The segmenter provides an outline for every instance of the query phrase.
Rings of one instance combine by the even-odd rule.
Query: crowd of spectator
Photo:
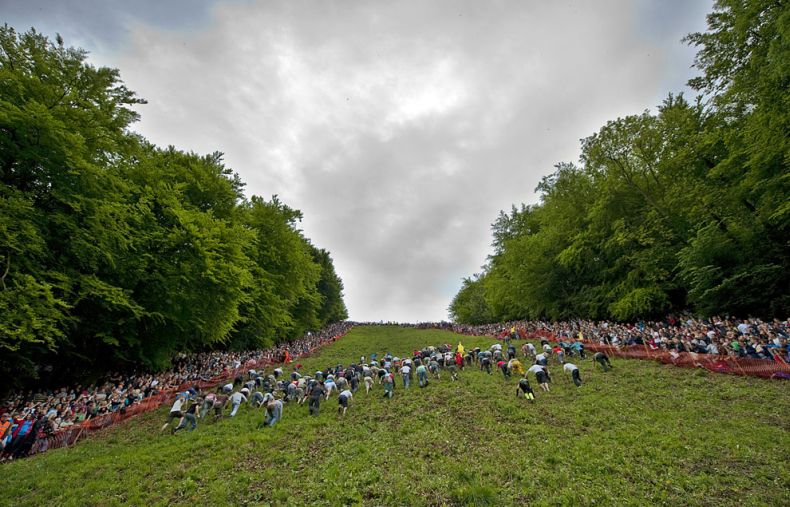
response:
[[[617,346],[641,345],[651,350],[663,350],[704,354],[726,355],[735,357],[779,361],[790,361],[790,319],[765,321],[756,318],[740,319],[725,317],[697,318],[690,316],[670,316],[662,321],[641,321],[634,323],[621,323],[606,321],[575,320],[558,322],[540,321],[516,321],[476,326],[453,325],[447,323],[421,324],[422,327],[435,327],[446,328],[462,334],[503,336],[515,332],[534,334],[548,333],[566,341],[578,339],[589,342]]]
[[[28,455],[37,439],[45,439],[57,432],[100,416],[124,411],[129,407],[157,394],[174,390],[184,385],[220,378],[243,365],[268,360],[274,362],[297,358],[312,351],[317,347],[348,331],[353,324],[342,322],[333,324],[315,333],[309,332],[301,338],[266,349],[252,350],[240,352],[228,351],[218,351],[189,354],[180,354],[173,358],[171,369],[157,373],[121,372],[111,373],[99,382],[88,385],[76,384],[71,386],[52,389],[41,388],[12,394],[0,404],[0,459],[5,460]]]

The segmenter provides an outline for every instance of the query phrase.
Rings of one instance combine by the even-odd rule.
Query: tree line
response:
[[[21,384],[34,378],[72,379],[114,368],[163,368],[178,352],[266,347],[347,317],[341,283],[328,252],[313,245],[297,227],[303,215],[276,198],[245,197],[242,179],[222,163],[222,153],[202,155],[156,146],[128,129],[138,118],[135,107],[145,102],[124,86],[117,69],[89,65],[85,50],[65,46],[59,35],[54,42],[34,30],[22,34],[7,25],[0,28],[0,234],[0,373],[4,379]]]
[[[454,321],[472,324],[527,318],[569,319],[576,318],[628,320],[660,316],[669,312],[689,309],[701,315],[724,313],[769,317],[790,315],[790,165],[788,113],[790,109],[790,12],[785,1],[751,0],[719,0],[707,18],[708,31],[688,35],[684,41],[698,48],[695,65],[702,73],[688,83],[699,95],[692,101],[671,93],[656,110],[611,121],[581,143],[580,163],[561,163],[537,185],[538,204],[513,206],[509,212],[502,211],[492,225],[493,250],[481,272],[465,280],[448,308]]]

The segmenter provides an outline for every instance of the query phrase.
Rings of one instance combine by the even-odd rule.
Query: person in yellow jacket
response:
[[[461,354],[462,358],[464,355],[464,347],[460,341],[459,342],[457,347],[457,351]]]
[[[509,367],[511,371],[511,372],[515,373],[519,375],[523,375],[525,372],[525,370],[522,364],[519,360],[514,358],[509,361]]]

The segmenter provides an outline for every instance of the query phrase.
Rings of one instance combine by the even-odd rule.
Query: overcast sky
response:
[[[344,286],[351,320],[392,320],[406,322],[447,319],[447,306],[465,277],[479,271],[490,250],[490,225],[500,209],[538,200],[533,188],[559,161],[578,161],[580,141],[611,119],[656,107],[669,92],[684,91],[695,52],[679,41],[688,32],[705,30],[705,14],[712,8],[709,0],[597,1],[295,1],[246,1],[0,0],[0,19],[21,31],[33,26],[50,37],[59,32],[67,44],[85,48],[94,64],[118,67],[126,84],[147,100],[135,129],[154,143],[202,153],[223,151],[226,163],[246,181],[248,195],[279,196],[289,205],[304,211],[303,230],[313,243],[330,251]]]

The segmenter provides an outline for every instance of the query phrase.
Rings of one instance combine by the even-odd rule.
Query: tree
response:
[[[19,383],[51,371],[50,381],[104,374],[110,368],[164,368],[177,352],[263,346],[290,339],[331,320],[345,318],[341,284],[327,252],[314,248],[295,226],[302,215],[276,199],[244,198],[241,178],[223,164],[221,152],[203,156],[169,147],[161,150],[127,129],[138,117],[133,107],[145,103],[122,85],[117,69],[91,67],[83,50],[64,47],[60,37],[55,45],[33,30],[20,35],[7,26],[0,29],[0,216],[0,359],[0,372]]]

